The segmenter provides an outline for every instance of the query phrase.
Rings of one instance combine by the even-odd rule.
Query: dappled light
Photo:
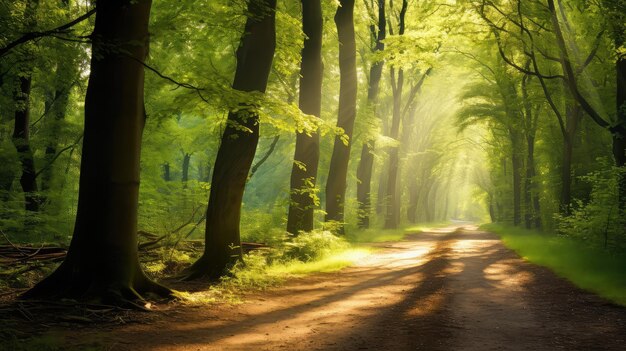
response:
[[[139,0],[0,0],[0,350],[141,350],[174,351],[223,350],[614,350],[626,346],[626,10],[626,0],[189,0],[167,1]]]

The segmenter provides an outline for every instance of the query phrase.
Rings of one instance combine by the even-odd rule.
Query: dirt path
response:
[[[161,351],[214,350],[559,350],[626,350],[626,309],[612,305],[565,282],[543,268],[528,264],[504,247],[495,236],[466,227],[461,230],[445,229],[412,236],[406,241],[381,245],[385,249],[354,266],[337,273],[316,275],[290,281],[287,285],[261,293],[246,295],[244,304],[233,306],[213,306],[197,308],[180,308],[170,311],[168,317],[149,323],[109,328],[105,330],[58,331],[68,346],[84,345],[86,340],[95,341],[109,350],[157,350]]]

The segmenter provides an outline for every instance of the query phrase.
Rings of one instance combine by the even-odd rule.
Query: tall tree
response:
[[[296,138],[296,145],[290,183],[290,203],[288,216],[287,229],[289,233],[296,234],[300,231],[311,231],[313,227],[314,209],[316,205],[316,197],[315,190],[319,158],[319,134],[315,132],[310,133],[298,132]],[[319,118],[321,113],[322,63],[321,53],[322,47],[322,36],[323,24],[321,0],[302,0],[302,27],[305,36],[300,73],[300,83],[299,106],[302,112]]]
[[[343,129],[345,136],[336,136],[334,144],[326,187],[326,221],[335,221],[341,223],[340,231],[343,230],[345,196],[347,181],[347,175],[351,146],[353,142],[352,137],[356,115],[357,89],[356,54],[356,46],[354,26],[354,0],[340,0],[334,19],[337,28],[339,44],[340,91],[337,126]],[[348,139],[346,143],[344,138]]]
[[[233,264],[242,257],[240,242],[240,222],[242,201],[246,182],[254,157],[259,137],[259,123],[258,106],[248,103],[241,103],[238,109],[230,110],[213,169],[212,184],[206,215],[205,246],[203,254],[185,273],[186,279],[194,279],[204,277],[216,279],[224,275]],[[232,89],[244,92],[265,93],[274,55],[276,42],[275,21],[276,0],[250,0],[248,4],[248,16],[237,53],[237,65]]]
[[[148,52],[148,28],[151,0],[98,0],[95,27],[92,36],[92,56],[89,82],[85,102],[85,122],[78,206],[74,232],[66,259],[51,275],[23,295],[28,298],[67,298],[92,299],[114,304],[125,304],[143,300],[144,293],[168,297],[172,295],[172,291],[147,278],[139,265],[137,243],[137,214],[142,133],[145,121],[144,94],[144,69],[143,64]]]
[[[374,157],[375,140],[371,139],[363,142],[360,161],[357,170],[357,199],[359,208],[358,213],[358,226],[361,228],[368,228],[370,223],[371,203],[371,182]],[[382,74],[384,61],[380,60],[372,63],[370,70],[367,100],[369,108],[376,114],[376,107],[378,100],[380,82]],[[386,36],[386,27],[385,0],[378,0],[378,21],[377,28],[372,24],[370,27],[371,34],[374,39],[373,52],[384,50],[384,40]]]
[[[30,143],[30,109],[31,111],[30,100],[32,83],[33,57],[30,57],[27,49],[27,53],[23,59],[24,63],[22,69],[17,80],[17,87],[14,93],[15,108],[14,119],[14,127],[12,140],[17,152],[21,166],[20,184],[24,192],[25,202],[25,209],[28,211],[38,211],[40,206],[40,200],[38,194],[38,187],[36,179],[36,172],[33,153]],[[34,0],[27,0],[25,5],[24,18],[25,28],[27,32],[34,30],[36,25],[36,10],[38,6],[38,1]]]

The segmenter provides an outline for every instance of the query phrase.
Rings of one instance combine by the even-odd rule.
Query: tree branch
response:
[[[0,57],[4,56],[11,50],[17,46],[36,39],[47,36],[52,36],[57,34],[61,34],[66,33],[68,29],[92,16],[97,10],[94,8],[81,16],[65,24],[60,26],[53,29],[48,30],[39,32],[30,32],[23,35],[19,38],[11,42],[5,46],[0,49]]]

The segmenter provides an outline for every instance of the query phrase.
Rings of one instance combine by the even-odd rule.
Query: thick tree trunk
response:
[[[14,145],[17,151],[22,170],[20,179],[20,183],[24,193],[25,201],[25,209],[28,211],[39,211],[40,201],[38,194],[38,188],[36,180],[36,172],[34,162],[33,153],[30,147],[30,104],[31,82],[31,75],[19,78],[18,90],[15,94],[15,99],[17,107],[15,113],[15,121],[12,139]]]
[[[305,133],[297,133],[295,150],[290,183],[290,202],[287,225],[287,232],[297,235],[299,231],[313,231],[314,211],[316,204],[316,199],[315,189],[317,181],[317,173],[320,153],[319,146],[319,135],[316,130],[309,135]],[[305,35],[300,74],[300,83],[299,106],[302,112],[319,118],[321,113],[322,63],[321,53],[322,47],[322,34],[323,24],[321,0],[302,0],[303,31]]]
[[[337,126],[343,129],[349,140],[348,145],[344,144],[341,136],[337,136],[335,139],[326,188],[326,221],[335,221],[343,224],[344,219],[344,207],[348,166],[351,146],[353,142],[352,136],[356,114],[357,86],[356,63],[356,48],[353,13],[354,9],[354,0],[340,0],[340,4],[334,17],[337,28],[339,43],[340,90]],[[341,225],[340,231],[343,231],[343,225]]]
[[[363,144],[359,164],[357,170],[357,199],[359,208],[357,214],[357,219],[359,228],[369,228],[371,209],[371,183],[374,160],[374,156],[373,152],[375,147],[374,140],[366,140]],[[382,75],[383,65],[383,61],[377,61],[372,64],[370,71],[368,93],[368,104],[375,112],[378,99],[379,85]],[[383,41],[386,36],[386,27],[385,0],[378,0],[378,30],[376,37],[375,45],[373,49],[374,52],[384,50],[384,45]],[[371,32],[376,32],[373,28]]]
[[[56,271],[24,295],[29,298],[59,298],[86,299],[121,305],[143,300],[142,295],[151,293],[166,297],[172,296],[170,290],[149,280],[144,274],[139,264],[137,244],[137,215],[141,142],[145,116],[143,93],[144,71],[142,64],[148,52],[148,26],[151,0],[109,1],[101,0],[96,3],[98,9],[93,36],[93,54],[85,104],[85,129],[81,167],[79,198],[74,233],[66,259]],[[112,44],[118,45],[119,50],[109,50]]]
[[[254,157],[259,137],[259,117],[253,105],[251,109],[240,109],[230,112],[214,165],[208,206],[206,216],[205,247],[203,255],[184,273],[187,279],[205,278],[216,279],[228,273],[228,271],[242,256],[240,240],[240,221],[242,201],[246,182]],[[275,27],[275,18],[276,0],[250,0],[248,7],[249,14],[237,53],[237,65],[232,89],[247,92],[265,92],[274,54],[276,38]]]

